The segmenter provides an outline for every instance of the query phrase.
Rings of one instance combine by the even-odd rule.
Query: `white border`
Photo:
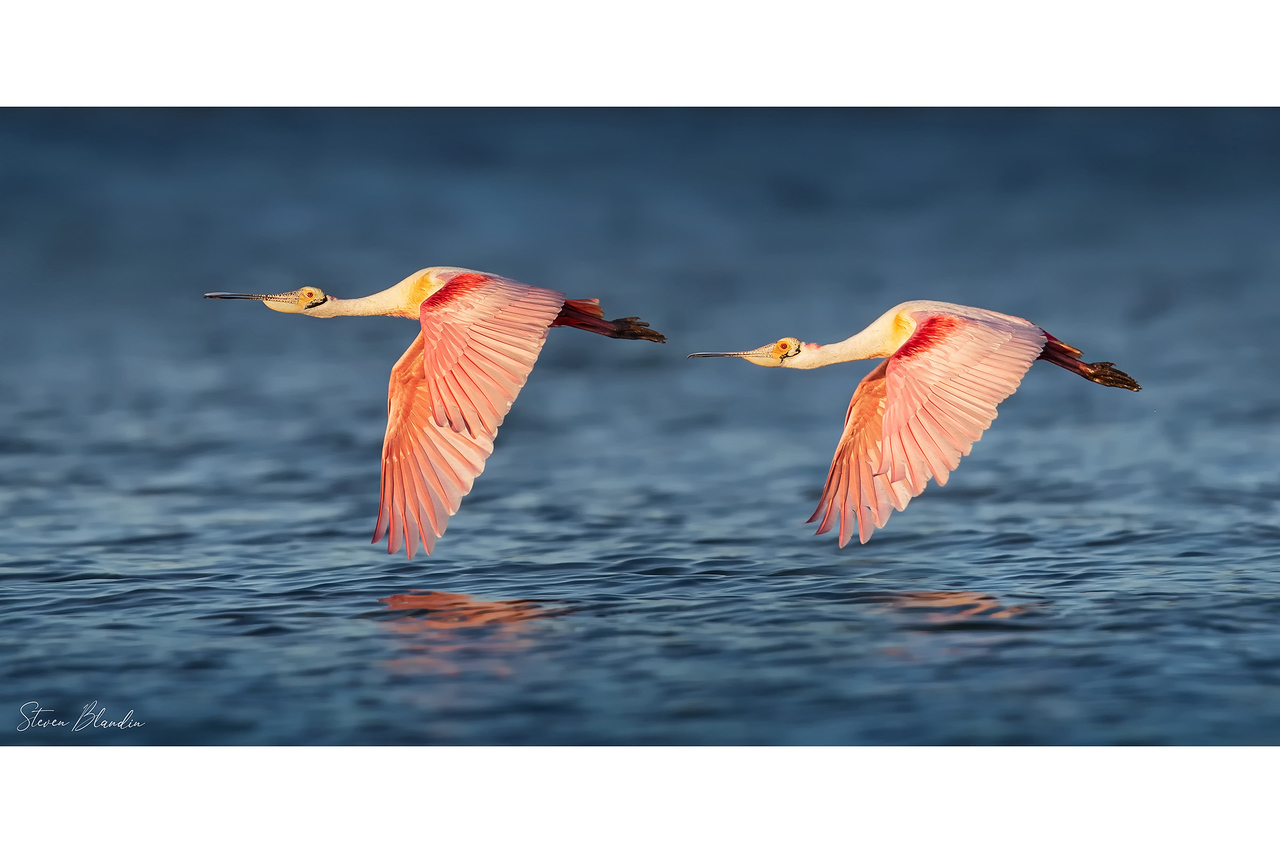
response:
[[[1273,748],[406,748],[16,748],[2,750],[6,772],[0,787],[7,817],[1,836],[22,843],[6,849],[251,850],[405,849],[643,851],[1028,849],[1037,851],[1248,850],[1273,847],[1274,780],[1280,754]]]
[[[0,48],[0,105],[508,105],[1275,105],[1280,102],[1280,80],[1274,62],[1280,10],[1273,4],[1224,0],[1212,4],[1140,0],[1080,0],[1044,3],[1007,0],[855,0],[796,0],[768,3],[720,0],[658,0],[626,4],[582,0],[328,3],[243,0],[201,4],[132,0],[51,2],[8,5]]]

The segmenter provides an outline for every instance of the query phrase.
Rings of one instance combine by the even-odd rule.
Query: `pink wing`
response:
[[[420,311],[422,332],[393,368],[389,385],[388,421],[383,450],[380,510],[373,542],[389,534],[388,553],[395,553],[403,545],[411,559],[419,543],[428,554],[492,453],[495,434],[528,376],[545,342],[547,332],[565,301],[561,293],[477,273],[461,273],[423,302]]]
[[[850,542],[856,517],[860,543],[867,543],[875,528],[883,527],[894,508],[901,511],[935,476],[941,486],[996,416],[996,406],[1016,390],[1024,374],[1042,351],[1046,338],[1041,329],[1022,319],[971,308],[972,317],[921,311],[912,315],[918,325],[910,338],[861,382],[851,400],[845,424],[818,507],[808,521],[821,520],[817,534],[830,531],[838,519],[840,547]]]

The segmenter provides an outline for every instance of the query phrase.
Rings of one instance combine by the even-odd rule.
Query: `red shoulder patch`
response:
[[[905,359],[922,354],[963,326],[963,321],[955,317],[944,315],[931,317],[919,324],[911,336],[894,354],[894,358]]]
[[[466,272],[454,275],[446,285],[427,298],[423,304],[423,308],[437,309],[445,306],[483,287],[492,281],[490,277],[481,273]]]

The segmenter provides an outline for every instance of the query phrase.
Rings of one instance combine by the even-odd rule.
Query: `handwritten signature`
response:
[[[78,732],[89,728],[100,729],[114,728],[122,730],[145,726],[144,722],[133,719],[133,709],[129,710],[124,717],[118,720],[106,719],[106,706],[99,707],[97,700],[83,706],[81,713],[74,723],[56,717],[54,709],[43,708],[38,701],[32,701],[23,704],[18,711],[24,720],[16,726],[19,733],[30,729],[59,728],[71,726],[71,732]]]

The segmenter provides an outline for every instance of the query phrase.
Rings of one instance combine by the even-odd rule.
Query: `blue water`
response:
[[[1280,113],[1216,111],[4,112],[0,129],[0,744],[1280,744],[1280,206]],[[640,315],[670,337],[665,347],[556,329],[498,438],[496,453],[432,556],[409,561],[372,544],[388,370],[417,332],[410,322],[382,317],[317,321],[199,297],[209,290],[285,290],[312,283],[340,296],[364,296],[426,265],[470,266],[603,301],[609,316]],[[754,347],[788,334],[819,342],[842,339],[906,299],[954,300],[1023,316],[1142,382],[1141,394],[1097,386],[1040,362],[945,488],[932,485],[865,545],[840,548],[802,523],[815,506],[851,392],[870,362],[810,371],[766,371],[739,361],[684,361],[688,351]],[[20,729],[26,702],[74,724],[86,703],[144,726]]]

